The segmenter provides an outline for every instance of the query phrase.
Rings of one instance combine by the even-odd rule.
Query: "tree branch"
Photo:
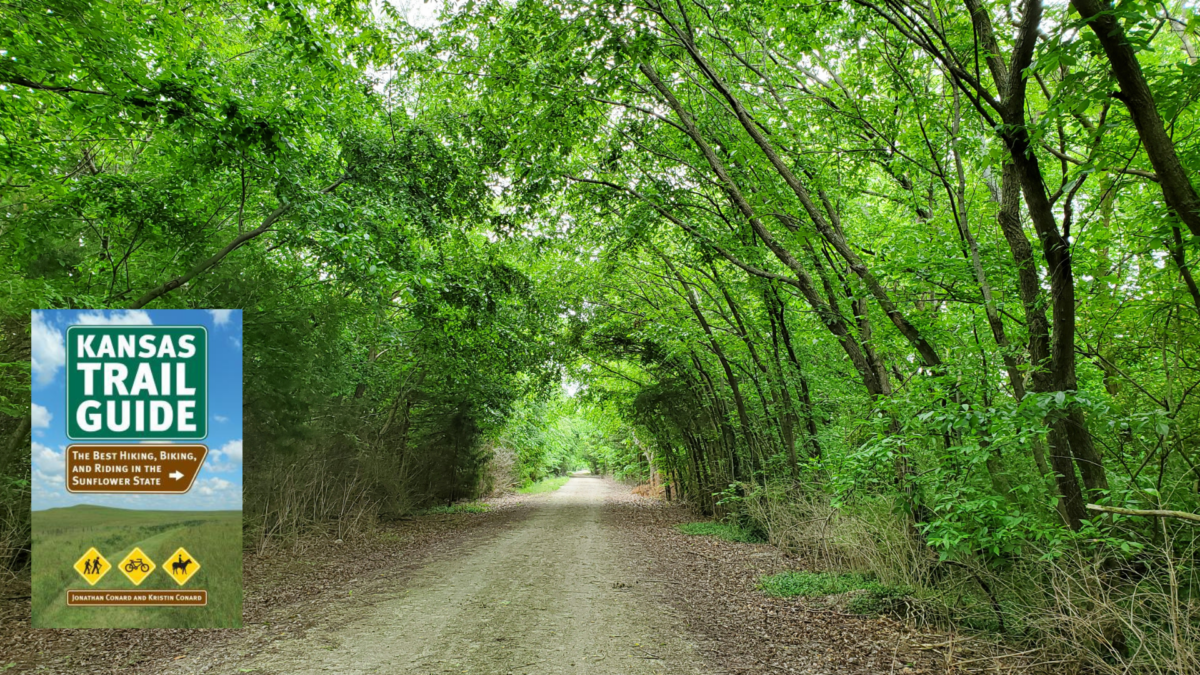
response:
[[[1200,515],[1187,512],[1168,510],[1147,510],[1100,506],[1095,504],[1087,504],[1086,509],[1090,511],[1136,516],[1165,518],[1167,517],[1181,519],[1196,522],[1200,522]]]
[[[188,282],[197,276],[220,262],[231,253],[249,241],[267,232],[275,222],[291,210],[295,202],[290,202],[279,207],[270,213],[256,229],[240,234],[216,254],[196,264],[184,274],[176,277],[149,291],[131,305],[128,309],[139,309]],[[328,194],[348,180],[349,175],[344,175],[335,182],[321,190],[318,194]]]

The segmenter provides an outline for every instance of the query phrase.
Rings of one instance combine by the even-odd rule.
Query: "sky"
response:
[[[32,510],[38,510],[82,504],[149,510],[240,510],[242,506],[242,323],[241,310],[39,310],[32,314]],[[65,491],[65,449],[71,442],[66,435],[66,414],[65,335],[69,325],[199,325],[207,328],[209,345],[208,438],[200,442],[208,446],[209,453],[191,490],[184,495],[72,494]]]
[[[438,25],[438,16],[442,9],[444,3],[440,0],[373,0],[374,10],[379,13],[379,3],[385,2],[390,5],[413,26],[419,28],[428,28]]]

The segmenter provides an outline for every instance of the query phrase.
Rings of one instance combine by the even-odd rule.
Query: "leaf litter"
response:
[[[957,673],[953,666],[948,670],[944,656],[929,649],[930,643],[943,643],[947,637],[917,630],[889,617],[855,615],[842,612],[820,598],[770,598],[757,589],[760,577],[797,568],[801,561],[788,558],[769,544],[739,543],[712,537],[686,535],[675,526],[695,520],[695,514],[680,505],[642,497],[626,490],[610,498],[606,514],[615,528],[627,533],[639,546],[641,556],[628,562],[642,575],[641,582],[657,586],[657,598],[675,609],[696,636],[701,652],[733,674],[768,673],[799,673],[828,675]]]

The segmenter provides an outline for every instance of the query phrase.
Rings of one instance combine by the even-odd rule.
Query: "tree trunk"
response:
[[[1025,13],[1013,49],[1013,62],[1009,67],[1009,79],[1003,114],[1004,127],[1001,135],[1016,170],[1031,220],[1040,240],[1049,275],[1053,322],[1050,333],[1048,378],[1038,381],[1040,391],[1073,391],[1077,388],[1074,345],[1076,300],[1070,245],[1064,233],[1060,232],[1045,187],[1037,156],[1033,150],[1025,123],[1024,105],[1027,78],[1025,72],[1031,59],[1042,11],[1040,0],[1029,0],[1025,5]],[[1070,526],[1077,530],[1086,516],[1082,494],[1075,476],[1072,458],[1083,476],[1085,485],[1091,492],[1108,488],[1100,458],[1095,450],[1081,410],[1072,402],[1064,409],[1051,414],[1051,461]]]
[[[1071,0],[1071,3],[1095,33],[1109,61],[1121,91],[1113,95],[1125,104],[1157,176],[1162,193],[1168,205],[1195,236],[1200,236],[1200,200],[1177,154],[1173,142],[1164,125],[1134,49],[1128,40],[1123,27],[1114,14],[1114,7],[1106,0]]]
[[[840,312],[824,303],[817,292],[810,276],[794,255],[778,242],[758,217],[725,167],[699,132],[691,115],[685,111],[673,93],[652,68],[645,64],[640,64],[639,69],[663,96],[669,106],[682,123],[686,132],[704,156],[723,186],[729,198],[749,222],[755,233],[780,262],[793,272],[796,278],[796,286],[838,341],[863,380],[864,384],[873,397],[878,396],[882,391],[874,370],[869,366],[860,346],[850,333]]]
[[[800,385],[800,398],[804,412],[805,421],[813,457],[817,458],[821,457],[821,449],[817,436],[818,430],[815,411],[812,401],[808,382],[794,350],[786,320],[785,313],[786,306],[772,286],[771,293],[776,303],[776,314],[779,325],[780,334],[790,362],[796,370]]]

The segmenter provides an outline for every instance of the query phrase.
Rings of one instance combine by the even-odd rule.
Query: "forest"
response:
[[[581,469],[658,487],[665,498],[837,570],[865,574],[906,591],[896,610],[910,622],[984,635],[1045,654],[1057,672],[1200,673],[1200,270],[1200,54],[1200,22],[1192,2],[993,0],[462,0],[430,7],[418,22],[399,4],[353,0],[8,0],[0,15],[0,575],[28,576],[31,433],[41,422],[28,401],[46,346],[29,342],[31,308],[232,308],[244,310],[245,541],[259,552],[336,522],[339,531],[513,489]]]

